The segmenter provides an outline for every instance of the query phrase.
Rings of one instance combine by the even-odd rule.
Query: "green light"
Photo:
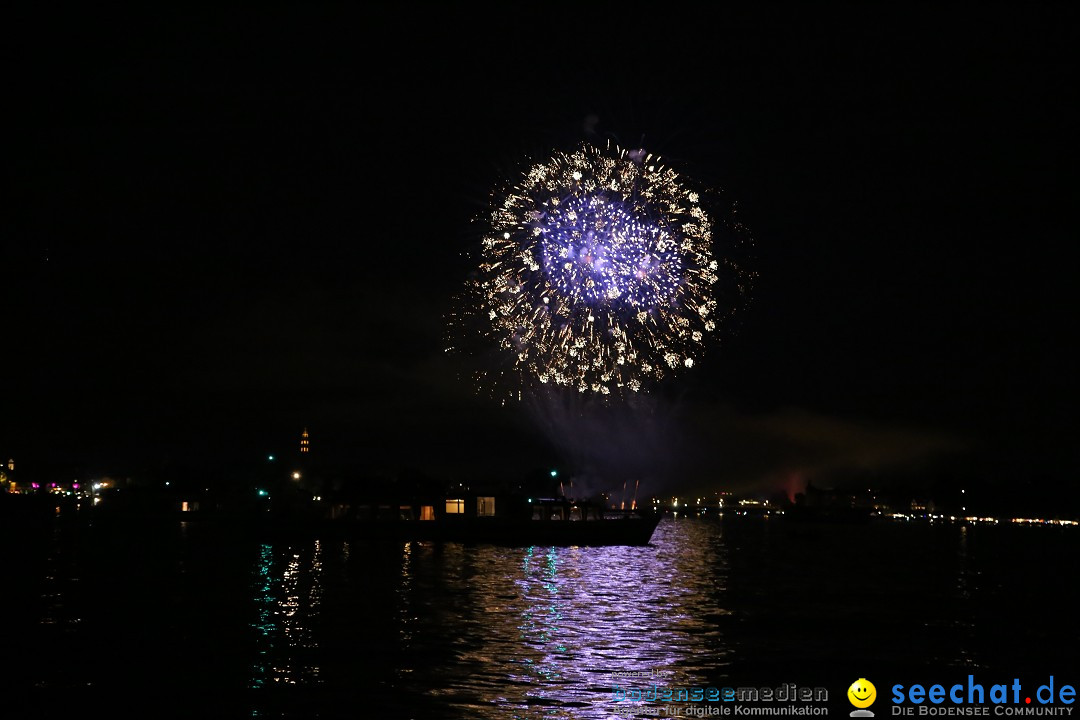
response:
[[[532,503],[532,499],[530,497],[528,500],[528,503]]]
[[[268,458],[269,461],[274,461],[275,457],[274,455],[269,455]]]
[[[550,473],[551,477],[556,477],[558,473],[557,474],[557,470],[551,470]]]
[[[264,497],[268,496],[269,495],[268,491],[261,489],[257,490],[259,496]]]

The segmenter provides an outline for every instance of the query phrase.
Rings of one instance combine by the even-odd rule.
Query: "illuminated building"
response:
[[[300,447],[300,453],[308,453],[310,448],[309,441],[309,434],[307,428],[304,428],[301,436]]]

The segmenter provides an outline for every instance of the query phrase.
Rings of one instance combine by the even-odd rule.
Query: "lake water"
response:
[[[1080,528],[943,525],[885,521],[861,526],[795,524],[777,518],[698,520],[666,517],[647,547],[571,548],[504,548],[448,544],[317,541],[267,543],[194,523],[130,533],[66,525],[5,534],[4,666],[6,717],[66,717],[100,708],[110,717],[395,718],[608,718],[623,714],[645,716],[656,705],[619,700],[617,690],[658,682],[663,687],[782,686],[827,687],[832,716],[846,716],[845,690],[855,678],[873,678],[883,699],[892,682],[939,682],[973,673],[989,682],[1053,675],[1076,684],[1080,635],[1076,574]],[[615,677],[613,673],[645,673],[654,679]]]

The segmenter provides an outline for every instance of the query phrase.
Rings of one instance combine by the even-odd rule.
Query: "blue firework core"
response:
[[[683,269],[683,262],[676,239],[670,231],[647,217],[636,215],[627,203],[599,194],[573,196],[553,207],[537,222],[540,232],[540,261],[549,282],[564,298],[594,306],[605,305],[646,309],[672,302],[677,294]]]

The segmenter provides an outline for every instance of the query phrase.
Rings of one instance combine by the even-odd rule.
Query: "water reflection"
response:
[[[958,530],[957,565],[956,573],[955,602],[952,624],[953,629],[960,639],[956,646],[956,651],[949,663],[952,666],[974,670],[980,667],[975,655],[970,649],[977,629],[972,612],[972,600],[979,591],[979,571],[975,565],[971,546],[973,542],[973,532],[969,532],[969,527],[961,525]]]
[[[252,589],[256,617],[251,623],[256,639],[255,659],[251,669],[250,688],[261,689],[270,684],[315,684],[319,682],[320,667],[317,655],[319,645],[314,626],[320,615],[323,591],[322,579],[323,565],[321,541],[316,540],[304,548],[285,547],[276,552],[273,543],[262,543],[258,548],[258,556],[253,569]]]
[[[829,686],[872,665],[879,676],[910,674],[928,666],[988,673],[1048,675],[1067,667],[1080,634],[1067,620],[1075,614],[1077,590],[1063,580],[1080,550],[1080,534],[1065,528],[935,526],[891,523],[865,526],[797,525],[754,519],[717,522],[667,518],[647,548],[508,548],[385,541],[268,543],[197,524],[135,535],[120,528],[84,533],[48,527],[31,539],[10,532],[8,546],[26,549],[7,558],[9,618],[2,645],[16,661],[5,666],[14,685],[31,690],[34,707],[60,704],[65,697],[91,708],[87,692],[157,711],[186,704],[198,715],[199,688],[248,715],[284,718],[609,718],[624,710],[642,717],[648,708],[642,701],[613,703],[613,686],[719,687],[749,684]],[[653,677],[627,679],[612,674],[633,672]]]
[[[453,709],[456,716],[478,718],[609,718],[615,710],[613,687],[645,689],[655,682],[662,686],[701,686],[707,682],[707,673],[730,660],[731,650],[711,620],[728,612],[718,603],[726,583],[724,551],[719,525],[665,523],[660,527],[654,544],[646,547],[574,548],[535,547],[524,549],[449,546],[431,549],[424,570],[441,575],[442,595],[457,652],[447,672],[409,690],[426,695]],[[433,613],[406,614],[408,627],[402,634],[415,640],[415,652],[427,651],[426,638],[446,638],[446,623],[429,620]],[[430,592],[418,576],[407,586],[415,592]],[[643,712],[642,702],[621,702],[617,706]],[[626,672],[652,675],[652,679],[619,677]]]
[[[59,529],[54,529],[45,562],[45,571],[42,581],[40,594],[41,604],[40,624],[45,625],[56,626],[63,632],[73,632],[81,619],[68,605],[73,588],[79,579],[75,561],[75,551],[67,539]]]
[[[407,652],[411,644],[412,639],[413,615],[414,609],[411,601],[412,593],[412,560],[413,542],[405,542],[402,551],[400,584],[398,589],[399,601],[398,615],[400,642],[401,649]],[[412,671],[407,667],[402,674]]]

